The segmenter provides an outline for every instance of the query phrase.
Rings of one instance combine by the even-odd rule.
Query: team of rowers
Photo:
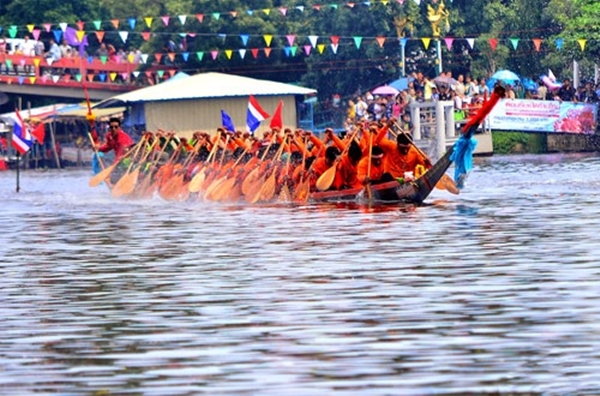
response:
[[[185,200],[193,193],[202,199],[216,201],[237,201],[243,199],[249,202],[270,201],[276,197],[290,201],[306,201],[314,191],[354,189],[404,178],[408,175],[423,172],[431,167],[431,163],[413,143],[410,135],[402,131],[395,119],[357,124],[341,138],[327,128],[322,139],[309,131],[273,128],[258,139],[246,133],[228,131],[218,127],[216,135],[198,131],[189,139],[178,137],[173,133],[161,131],[154,133],[146,132],[135,146],[126,133],[121,131],[119,119],[110,119],[111,128],[104,144],[95,146],[101,152],[114,150],[116,159],[113,165],[94,177],[95,185],[104,180],[108,181],[114,196],[148,197],[157,192],[166,200]]]

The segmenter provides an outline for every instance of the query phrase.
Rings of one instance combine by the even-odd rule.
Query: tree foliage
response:
[[[155,17],[152,40],[144,41],[139,34],[130,34],[126,49],[139,46],[145,54],[173,51],[168,45],[175,45],[178,52],[185,51],[191,55],[185,63],[179,56],[175,62],[181,69],[190,73],[201,71],[220,71],[316,87],[323,98],[338,93],[346,97],[398,78],[401,72],[400,51],[394,18],[409,20],[402,33],[407,36],[406,54],[408,71],[418,70],[433,77],[435,73],[435,44],[425,51],[420,37],[431,37],[431,26],[427,19],[427,6],[438,7],[441,0],[422,0],[418,6],[415,1],[371,1],[368,7],[362,2],[354,2],[354,8],[343,2],[337,3],[337,9],[326,2],[314,0],[221,0],[217,2],[206,0],[72,0],[68,2],[53,0],[6,0],[0,3],[0,23],[5,33],[8,26],[17,25],[23,30],[26,24],[35,24],[120,19],[137,18],[136,32],[148,30],[142,20],[146,15]],[[569,74],[574,60],[579,60],[589,77],[600,51],[600,1],[589,0],[445,0],[449,13],[450,30],[445,35],[455,38],[451,51],[443,46],[443,67],[455,74],[472,74],[477,77],[489,76],[498,69],[506,68],[535,79],[549,67],[558,75]],[[318,35],[326,48],[322,55],[315,54],[304,56],[307,35]],[[221,55],[216,61],[200,61],[195,54],[202,53],[208,59],[210,50],[233,49],[236,54],[229,59]],[[264,34],[274,35],[270,57],[251,55],[251,48],[265,48]],[[187,15],[189,23],[184,30],[177,22],[166,26],[158,21],[165,14],[175,20],[178,15]],[[289,46],[286,37],[289,33],[297,36],[295,56],[287,56],[282,49]],[[210,18],[213,12],[239,11],[235,17]],[[341,37],[336,54],[331,49],[331,36]],[[357,48],[352,38],[359,37],[370,38]],[[374,37],[387,37],[382,47],[372,42]],[[581,51],[577,39],[587,38],[585,51]],[[241,34],[249,34],[247,46],[243,46],[240,39]],[[471,48],[463,38],[476,38],[475,47]],[[197,13],[206,15],[203,24],[194,20]],[[543,43],[538,51],[533,44],[532,39],[541,39]],[[557,38],[565,41],[561,51],[554,44]],[[285,6],[289,11],[285,17],[275,9]],[[244,60],[237,55],[237,50],[247,48]],[[489,39],[498,39],[498,48],[492,49]],[[91,52],[98,42],[90,34]],[[114,33],[114,41],[117,47],[124,45]],[[304,6],[304,13],[294,11],[298,5]],[[116,30],[105,23],[103,28],[108,31]],[[195,34],[181,37],[182,30]],[[314,10],[315,5],[322,5],[319,11]],[[258,10],[251,15],[245,10]],[[268,14],[259,10],[273,10]]]

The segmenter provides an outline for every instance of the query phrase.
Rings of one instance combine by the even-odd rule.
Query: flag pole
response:
[[[16,192],[19,193],[20,191],[20,154],[17,150],[16,159]]]

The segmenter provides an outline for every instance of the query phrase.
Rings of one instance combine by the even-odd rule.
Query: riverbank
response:
[[[565,133],[539,133],[508,131],[492,131],[492,135],[494,154],[521,154],[525,153],[536,154],[563,152],[589,152],[598,151],[600,147],[600,135],[571,134]]]

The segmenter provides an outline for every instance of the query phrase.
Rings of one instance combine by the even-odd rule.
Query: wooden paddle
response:
[[[288,156],[286,160],[285,168],[284,181],[282,186],[278,197],[277,202],[283,203],[291,201],[291,194],[288,185],[289,171],[290,173],[291,155],[292,154],[291,149],[287,152]]]
[[[271,199],[274,194],[276,185],[276,174],[277,168],[276,161],[278,161],[282,153],[285,144],[281,144],[274,158],[272,159],[271,164],[272,168],[268,178],[266,173],[259,179],[251,189],[251,191],[248,202],[253,204],[261,200],[265,201]]]
[[[262,164],[274,141],[274,135],[260,159],[259,163],[257,165],[245,178],[242,183],[242,192],[246,198],[256,193],[256,186],[260,179],[260,165]],[[262,182],[259,183],[262,185]]]
[[[325,191],[329,189],[334,182],[337,171],[337,166],[343,157],[347,152],[349,150],[350,144],[358,132],[358,128],[353,134],[350,139],[344,150],[335,160],[333,165],[324,172],[317,180],[315,186],[320,191]]]
[[[137,183],[139,177],[140,169],[144,164],[147,158],[150,154],[158,141],[156,138],[142,157],[135,169],[131,173],[127,173],[121,178],[117,184],[122,183],[117,192],[118,196],[122,196],[131,194],[134,190]],[[115,196],[114,193],[114,188],[113,191],[113,196]],[[117,185],[114,186],[117,187]]]
[[[365,185],[365,188],[367,196],[368,201],[371,202],[372,200],[372,196],[371,183],[370,179],[371,173],[372,152],[373,146],[373,133],[369,131],[368,130],[369,136],[369,152],[368,156],[367,173],[367,177],[368,181]]]
[[[212,199],[215,201],[221,201],[228,197],[231,191],[236,184],[237,178],[235,174],[231,175],[232,172],[235,172],[236,168],[239,163],[244,157],[248,150],[247,146],[242,154],[238,158],[227,172],[227,179],[220,183],[215,189],[212,193]]]
[[[435,187],[439,189],[445,190],[453,194],[458,195],[460,192],[456,185],[454,181],[448,174],[444,174],[438,182]],[[429,160],[428,156],[415,144],[410,134],[406,133],[396,121],[395,125],[398,130],[405,135],[411,144],[423,158]],[[396,138],[398,134],[391,130],[392,133]]]
[[[192,178],[188,186],[189,191],[192,193],[196,193],[200,191],[205,181],[206,177],[206,172],[207,168],[211,161],[211,160],[216,153],[218,146],[218,142],[215,142],[205,162],[205,166],[197,173]]]
[[[128,176],[132,168],[135,164],[135,160],[141,148],[145,143],[147,139],[144,135],[137,145],[135,149],[134,155],[132,157],[131,162],[125,173],[119,180],[115,185],[112,190],[112,196],[117,197],[123,196],[129,192],[134,189],[129,185]]]
[[[110,166],[106,168],[102,171],[92,177],[88,183],[90,187],[95,187],[102,183],[106,179],[108,178],[120,162],[129,156],[134,150],[130,150],[119,159],[115,159],[114,163]]]
[[[135,195],[138,197],[148,197],[154,193],[155,189],[155,185],[152,181],[152,179],[155,174],[154,169],[162,157],[162,155],[170,143],[169,139],[168,137],[158,154],[154,153],[151,154],[155,154],[151,160],[150,165],[147,169],[147,173],[139,184]],[[160,141],[160,137],[156,135],[156,141],[159,142]]]

